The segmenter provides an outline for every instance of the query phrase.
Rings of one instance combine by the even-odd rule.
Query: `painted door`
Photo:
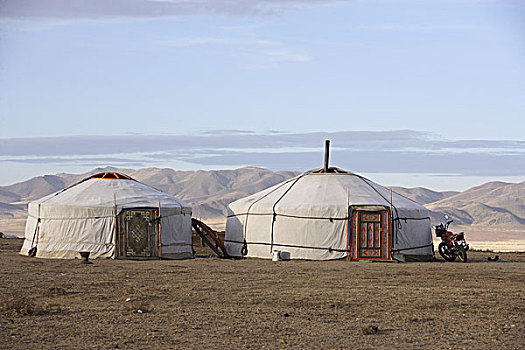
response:
[[[364,259],[382,259],[380,260],[390,259],[389,249],[390,243],[390,236],[389,210],[368,211],[354,210],[352,217],[352,231],[351,238],[352,242],[350,244],[352,248],[351,255],[354,260]]]
[[[150,209],[130,209],[125,211],[121,214],[120,221],[120,253],[121,257],[143,257],[145,258],[157,256],[157,225],[155,224],[156,210]]]

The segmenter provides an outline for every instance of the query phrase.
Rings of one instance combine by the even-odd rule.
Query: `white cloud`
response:
[[[303,6],[335,2],[341,0],[190,0],[68,0],[5,0],[0,2],[0,17],[21,19],[28,18],[40,18],[63,19],[69,18],[78,19],[136,18],[144,18],[167,17],[186,15],[213,14],[244,15],[254,16],[278,14],[288,10]]]
[[[231,45],[233,42],[231,38],[219,37],[186,37],[184,38],[178,38],[165,41],[165,44],[175,47],[187,47],[209,45]]]
[[[461,25],[421,25],[415,24],[411,25],[399,24],[389,24],[387,25],[372,25],[360,26],[357,28],[361,30],[372,31],[404,31],[408,32],[425,31],[462,31],[479,30],[484,28],[479,26]]]
[[[306,62],[311,61],[311,57],[308,56],[304,54],[301,54],[288,51],[265,51],[264,53],[274,59],[274,61],[283,62],[283,61],[292,62]]]
[[[6,139],[0,139],[0,164],[56,164],[58,170],[62,165],[89,166],[114,164],[124,167],[131,167],[139,163],[143,166],[175,166],[175,162],[194,168],[219,168],[249,165],[266,167],[274,169],[305,170],[320,166],[323,145],[325,139],[331,139],[333,164],[345,169],[366,172],[428,173],[441,174],[453,173],[474,176],[525,176],[525,142],[508,140],[493,141],[487,140],[447,140],[424,133],[407,130],[375,132],[355,131],[300,133],[257,134],[244,130],[219,130],[202,135],[132,135],[110,136],[82,136]]]
[[[307,62],[313,60],[310,56],[303,53],[296,52],[293,49],[287,48],[285,43],[270,40],[251,38],[228,37],[224,36],[214,37],[209,37],[203,36],[201,37],[184,37],[168,39],[161,42],[162,45],[178,48],[188,48],[204,46],[221,46],[242,47],[244,53],[250,55],[250,66],[263,67],[272,67],[279,63],[288,62]],[[235,57],[238,57],[238,51],[229,49],[229,52],[234,53]]]
[[[253,39],[249,39],[229,37],[180,37],[166,40],[162,42],[168,46],[179,47],[206,46],[211,45],[220,45],[253,46],[273,46],[282,45],[281,43],[274,41],[269,40]]]

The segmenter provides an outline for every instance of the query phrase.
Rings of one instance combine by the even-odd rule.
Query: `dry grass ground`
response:
[[[492,253],[470,252],[470,263],[381,263],[336,261],[322,262],[304,261],[274,262],[262,260],[224,260],[203,257],[181,261],[149,261],[97,260],[91,265],[85,265],[76,260],[48,260],[25,257],[17,254],[22,240],[0,239],[0,313],[0,348],[9,349],[47,348],[68,349],[240,348],[415,349],[522,349],[525,344],[525,254],[499,253],[499,262],[487,262]]]

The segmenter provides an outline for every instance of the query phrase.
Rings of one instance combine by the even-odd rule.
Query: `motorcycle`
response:
[[[465,242],[464,232],[454,233],[448,230],[449,225],[454,221],[450,220],[445,223],[446,224],[441,223],[441,225],[433,226],[435,233],[437,237],[441,238],[441,241],[438,246],[438,251],[441,256],[447,261],[451,262],[456,260],[456,258],[463,262],[467,262],[467,252],[470,246]],[[445,220],[449,220],[448,215],[445,215]]]

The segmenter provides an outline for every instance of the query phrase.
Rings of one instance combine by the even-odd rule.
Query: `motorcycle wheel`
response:
[[[446,261],[451,262],[455,261],[456,257],[456,255],[450,252],[450,251],[446,243],[447,242],[441,242],[438,246],[438,251],[439,253]]]
[[[458,248],[457,246],[458,253],[459,254],[457,254],[460,260],[461,261],[465,263],[467,262],[467,253],[463,246],[459,246]]]

